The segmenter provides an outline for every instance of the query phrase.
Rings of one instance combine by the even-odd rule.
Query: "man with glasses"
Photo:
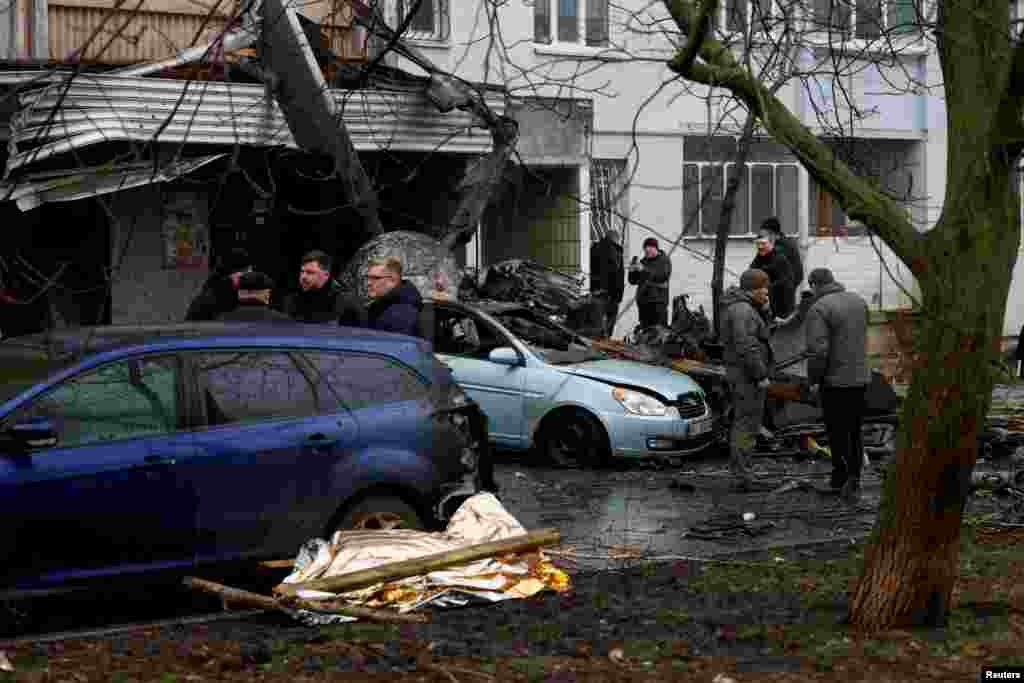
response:
[[[414,336],[419,333],[419,318],[423,305],[422,297],[414,284],[402,278],[402,263],[394,257],[381,258],[369,261],[367,273],[367,289],[370,302],[367,307],[367,316],[368,328]]]

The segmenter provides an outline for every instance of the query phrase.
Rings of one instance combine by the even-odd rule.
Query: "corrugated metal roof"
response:
[[[65,88],[65,79],[52,75],[50,86],[20,95],[21,111],[11,119],[11,153],[7,171],[91,144],[110,141],[157,141],[167,143],[263,146],[296,146],[277,104],[265,94],[263,86],[136,77],[79,75]],[[457,110],[442,115],[421,93],[378,90],[330,90],[331,99],[343,118],[357,150],[434,151],[482,155],[492,149],[488,131],[473,127],[472,115]],[[22,82],[41,76],[39,71],[0,75],[0,84]],[[504,95],[491,91],[486,93],[487,105],[498,114],[504,113]],[[60,101],[60,112],[51,118],[51,111]]]
[[[66,202],[115,192],[144,185],[173,181],[227,155],[217,154],[196,158],[173,161],[155,169],[152,162],[137,162],[108,167],[89,168],[63,173],[52,173],[30,176],[15,183],[0,183],[0,200],[14,200],[21,211],[28,211],[48,202]]]

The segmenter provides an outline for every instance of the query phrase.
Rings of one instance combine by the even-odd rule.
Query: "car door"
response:
[[[2,428],[35,420],[48,420],[56,433],[56,444],[21,455],[6,452],[0,459],[0,516],[12,537],[3,548],[6,583],[56,584],[66,579],[129,568],[139,569],[192,564],[195,494],[177,478],[176,463],[189,457],[192,448],[191,435],[181,428],[183,416],[180,360],[172,355],[154,355],[119,360],[82,372],[64,381],[13,412],[3,422]]]
[[[292,352],[277,350],[226,349],[198,352],[187,355],[200,414],[205,416],[195,434],[196,454],[187,467],[187,477],[199,495],[197,553],[199,563],[269,555],[292,556],[303,542],[322,531],[310,511],[333,467],[355,435],[355,421],[345,413],[322,417],[318,389]]]
[[[524,389],[525,367],[521,365],[507,365],[489,360],[489,353],[499,347],[513,347],[505,334],[481,318],[455,308],[435,306],[435,329],[434,350],[440,360],[451,368],[455,381],[477,402],[488,417],[490,440],[500,446],[521,448],[526,446],[524,424]]]
[[[325,350],[303,354],[312,364],[323,388],[321,395],[333,396],[335,403],[321,419],[328,425],[342,415],[358,423],[358,437],[352,443],[355,447],[339,457],[335,483],[324,480],[324,488],[318,491],[322,499],[322,509],[336,509],[351,493],[376,485],[398,485],[429,490],[433,473],[424,468],[427,460],[411,456],[431,452],[434,433],[431,420],[430,386],[410,368],[391,357],[369,353]],[[349,458],[353,451],[357,451],[357,457]]]

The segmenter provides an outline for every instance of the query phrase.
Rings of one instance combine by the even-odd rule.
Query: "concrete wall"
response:
[[[126,191],[111,195],[113,211],[118,220],[112,230],[113,257],[112,262],[117,270],[112,292],[112,324],[181,322],[186,310],[208,276],[208,269],[176,270],[164,269],[165,243],[161,229],[163,197],[161,188],[150,186]]]

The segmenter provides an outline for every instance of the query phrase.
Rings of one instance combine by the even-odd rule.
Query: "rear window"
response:
[[[356,410],[379,404],[424,400],[428,398],[430,389],[416,373],[396,361],[386,357],[368,354],[345,352],[312,352],[304,354],[312,361],[318,375],[318,381],[325,393],[335,397],[340,403],[340,407]]]
[[[0,404],[12,399],[24,391],[45,380],[51,375],[66,367],[67,363],[54,357],[43,348],[8,343],[0,345]]]

